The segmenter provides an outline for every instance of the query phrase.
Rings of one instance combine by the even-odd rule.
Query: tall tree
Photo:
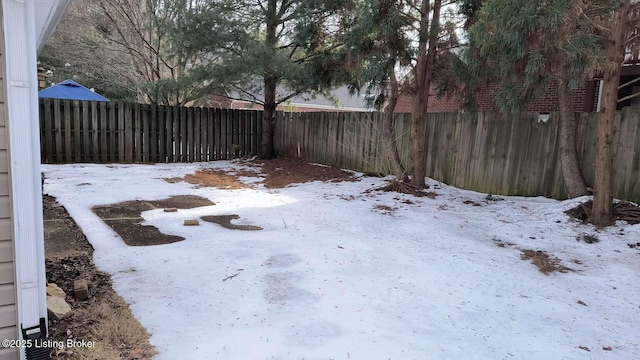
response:
[[[196,56],[202,59],[186,77],[195,82],[204,82],[209,85],[201,90],[207,92],[224,90],[230,97],[253,102],[264,106],[261,157],[270,158],[275,156],[273,137],[277,106],[297,95],[316,92],[331,86],[335,70],[340,70],[339,61],[333,56],[341,44],[340,36],[344,13],[351,3],[347,0],[225,0],[210,2],[176,0],[164,2],[166,6],[187,7],[180,27],[173,33],[175,42],[181,44],[180,52],[186,56]]]
[[[410,32],[412,28],[412,21],[401,1],[393,0],[364,0],[358,2],[354,10],[354,20],[345,32],[345,55],[346,69],[349,76],[347,81],[351,89],[355,91],[364,91],[372,102],[372,106],[383,113],[383,119],[382,134],[386,138],[385,145],[386,149],[380,151],[387,151],[393,173],[401,181],[408,181],[408,173],[399,155],[396,138],[394,111],[403,86],[404,80],[397,75],[398,69],[411,63],[412,56]]]
[[[595,171],[594,193],[592,221],[595,226],[607,226],[613,224],[613,207],[612,184],[613,160],[613,137],[615,116],[618,100],[618,92],[621,72],[624,60],[625,50],[637,52],[640,44],[637,24],[640,20],[640,5],[637,1],[632,4],[630,0],[615,1],[613,11],[607,11],[601,17],[604,21],[597,19],[601,25],[597,29],[603,38],[605,59],[603,70],[603,87],[600,112],[598,118]]]
[[[413,96],[410,134],[411,184],[420,188],[425,187],[425,178],[426,124],[428,109],[428,99],[431,93],[432,81],[436,79],[437,71],[442,65],[441,61],[457,43],[454,24],[450,18],[442,22],[441,13],[444,6],[453,4],[454,0],[444,3],[440,0],[361,0],[363,10],[356,13],[361,17],[367,17],[356,22],[361,44],[357,46],[351,45],[355,57],[363,67],[360,80],[377,89],[388,104],[386,108],[386,136],[394,138],[392,117],[396,98],[402,93]],[[397,168],[404,172],[399,156],[395,156]]]
[[[475,13],[474,22],[469,31],[469,45],[465,59],[469,65],[470,75],[487,83],[499,83],[499,88],[496,98],[497,105],[504,111],[518,111],[541,90],[549,85],[549,79],[556,80],[559,103],[560,134],[560,160],[566,190],[570,198],[588,194],[587,186],[578,163],[576,144],[577,121],[574,112],[572,91],[599,62],[599,44],[592,25],[582,19],[586,4],[581,1],[551,0],[485,0],[479,12]],[[471,7],[477,9],[477,2],[470,1]],[[601,1],[596,1],[588,2],[590,7]]]
[[[431,83],[434,77],[437,48],[437,42],[440,30],[440,14],[442,7],[442,0],[435,0],[432,5],[429,0],[423,0],[415,4],[420,6],[416,20],[418,24],[418,48],[415,66],[413,70],[413,83],[414,97],[411,116],[410,137],[410,150],[412,166],[411,177],[411,184],[421,188],[425,187],[426,166],[425,162],[426,142],[426,125],[428,110],[428,102],[431,90]]]

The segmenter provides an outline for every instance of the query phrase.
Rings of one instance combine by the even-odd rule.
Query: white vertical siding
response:
[[[8,148],[6,99],[5,64],[5,53],[3,27],[0,26],[0,190],[0,316],[0,339],[10,338],[15,339],[17,335],[17,316],[15,286],[15,273],[14,252],[11,219],[11,206],[9,190],[10,188],[8,158]],[[0,349],[0,360],[15,360],[19,357],[17,349]],[[3,18],[2,4],[0,1],[0,25]]]

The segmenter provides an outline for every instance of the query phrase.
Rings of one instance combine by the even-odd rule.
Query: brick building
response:
[[[595,80],[586,82],[573,92],[574,98],[574,110],[577,112],[592,112],[597,110],[597,105],[599,90],[599,81]],[[542,113],[558,112],[558,103],[557,86],[554,80],[542,94],[532,101],[526,109],[528,111]],[[433,90],[429,96],[428,112],[432,113],[449,112],[455,112],[461,109],[461,99],[455,96],[439,98]],[[497,85],[492,85],[480,90],[476,100],[478,105],[477,111],[484,112],[499,111],[495,101],[495,97],[498,87]],[[401,113],[406,112],[411,112],[412,104],[412,96],[401,96],[396,107],[395,112]]]

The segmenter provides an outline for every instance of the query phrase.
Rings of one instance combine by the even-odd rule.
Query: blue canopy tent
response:
[[[65,80],[65,81],[45,89],[39,91],[39,98],[52,98],[73,100],[92,101],[96,101],[109,102],[110,100],[106,98],[71,80]]]

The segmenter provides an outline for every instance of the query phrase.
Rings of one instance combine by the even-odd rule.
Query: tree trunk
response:
[[[573,107],[573,96],[568,83],[565,79],[558,79],[558,94],[560,122],[560,144],[559,142],[561,168],[566,191],[569,198],[573,198],[589,194],[586,183],[581,171],[577,156],[576,143],[577,122]]]
[[[260,158],[265,159],[271,159],[276,157],[276,153],[274,147],[274,132],[277,106],[276,99],[276,91],[278,80],[269,69],[270,63],[267,61],[264,77],[264,106],[262,122],[263,126],[262,131],[262,141]],[[277,2],[274,0],[269,0],[267,9],[265,13],[266,33],[265,43],[268,49],[276,51],[277,39],[276,31],[278,23],[276,13]]]
[[[399,96],[399,87],[395,73],[395,68],[392,68],[389,73],[390,87],[390,94],[386,109],[384,113],[384,134],[387,138],[390,149],[388,149],[391,153],[394,171],[394,174],[399,181],[407,182],[408,178],[406,170],[402,163],[398,150],[396,137],[394,112]],[[395,66],[395,61],[392,62]]]
[[[433,70],[437,48],[436,46],[439,24],[439,20],[441,5],[441,0],[434,0],[433,11],[430,29],[429,26],[430,0],[422,0],[419,36],[419,47],[415,70],[415,95],[413,102],[411,121],[411,130],[410,134],[412,167],[411,176],[411,184],[422,189],[426,186],[425,181],[426,172],[425,163],[426,139],[426,124],[428,109],[428,101],[430,90],[430,85],[433,74]]]
[[[630,7],[630,0],[620,1],[618,6],[614,12],[611,27],[611,32],[605,44],[605,68],[603,76],[603,87],[601,107],[598,119],[595,171],[594,193],[592,223],[597,226],[602,227],[612,225],[614,221],[612,212],[613,204],[611,181],[612,177],[613,151],[612,147],[615,117],[617,104],[619,80],[623,61],[627,21]]]
[[[262,141],[260,158],[265,159],[271,159],[276,157],[276,154],[274,146],[274,135],[276,115],[276,110],[277,106],[276,101],[276,86],[277,82],[271,77],[264,77],[265,92],[264,109],[262,119]]]

